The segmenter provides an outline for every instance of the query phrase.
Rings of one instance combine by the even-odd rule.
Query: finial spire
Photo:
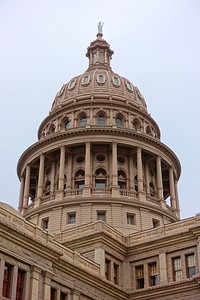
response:
[[[99,22],[98,25],[98,34],[101,34],[102,36],[102,30],[104,23],[103,22]]]

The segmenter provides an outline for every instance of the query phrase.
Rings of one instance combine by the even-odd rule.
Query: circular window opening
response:
[[[49,175],[51,171],[51,166],[47,166],[45,172],[46,175]]]
[[[79,163],[83,163],[85,159],[84,155],[79,155],[78,157],[77,155],[76,162]]]
[[[126,160],[124,156],[118,156],[117,159],[118,163],[123,164],[124,164]]]
[[[97,154],[96,159],[97,161],[101,162],[105,161],[106,158],[104,154]]]

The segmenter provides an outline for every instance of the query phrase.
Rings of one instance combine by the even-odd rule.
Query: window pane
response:
[[[118,126],[122,126],[122,119],[118,117],[116,119],[116,125]]]
[[[70,128],[70,121],[68,119],[65,124],[65,128],[68,129],[66,128]]]
[[[100,220],[105,221],[105,212],[97,212],[97,220]]]
[[[21,300],[23,299],[23,295],[24,281],[25,272],[20,270],[18,270],[17,283],[16,296],[16,300]]]
[[[68,215],[68,223],[71,224],[75,224],[76,222],[76,213],[71,213],[69,214]]]
[[[104,125],[105,123],[105,117],[103,116],[98,116],[98,124],[100,125]]]
[[[6,263],[4,267],[4,271],[3,284],[3,289],[2,293],[3,297],[9,298],[10,296],[10,286],[11,280],[12,270],[12,266]]]
[[[87,122],[87,118],[84,116],[85,117],[81,117],[80,120],[80,126],[85,126]]]

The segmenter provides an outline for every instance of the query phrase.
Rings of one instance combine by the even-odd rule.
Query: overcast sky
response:
[[[200,186],[200,140],[199,136],[200,94],[200,0],[103,0],[99,1],[79,0],[74,1],[60,0],[0,0],[0,118],[1,122],[0,137],[0,200],[18,208],[19,182],[16,173],[16,167],[18,159],[25,149],[37,141],[37,131],[40,124],[47,115],[56,94],[63,84],[68,82],[72,77],[84,72],[89,64],[85,56],[87,45],[96,38],[98,21],[104,21],[103,29],[104,37],[115,52],[111,63],[113,71],[127,78],[140,89],[148,105],[148,110],[159,125],[161,132],[161,141],[168,145],[180,159],[182,166],[182,172],[179,184],[179,193],[182,219],[200,213],[200,199],[198,187]]]

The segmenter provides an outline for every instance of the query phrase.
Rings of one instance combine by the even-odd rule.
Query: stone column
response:
[[[113,125],[113,109],[110,109],[110,120],[109,121],[110,125]]]
[[[25,207],[26,208],[28,204],[29,195],[30,189],[30,176],[31,168],[29,164],[26,167],[25,183],[24,194],[23,207]]]
[[[134,189],[134,184],[133,171],[134,173],[133,166],[134,162],[133,161],[133,155],[132,151],[129,155],[129,170],[130,186],[130,190],[133,191]]]
[[[146,181],[146,192],[149,197],[150,194],[150,189],[149,182],[150,184],[149,179],[149,166],[147,162],[145,163],[145,167]]]
[[[41,270],[35,266],[34,266],[31,271],[31,275],[30,277],[31,281],[30,290],[30,300],[38,300],[39,296],[39,286],[40,276]]]
[[[148,279],[148,264],[146,263],[144,263],[144,288],[148,288],[149,281],[148,283],[149,280]]]
[[[24,285],[25,287],[23,291],[23,299],[29,299],[30,287],[30,271],[27,271],[25,274],[25,278]]]
[[[96,250],[95,248],[95,262],[99,264],[100,266],[100,275],[105,276],[105,250],[101,248],[97,248]]]
[[[58,289],[57,288],[56,293],[55,300],[60,300],[61,291]]]
[[[161,285],[164,284],[168,283],[167,282],[167,269],[166,254],[165,252],[161,252],[160,254],[159,252],[159,281]]]
[[[83,191],[83,196],[90,196],[91,194],[91,144],[90,142],[86,142],[85,145],[86,149],[85,147],[85,185]]]
[[[39,173],[38,183],[37,198],[41,198],[43,195],[44,178],[44,166],[45,158],[44,154],[41,154],[40,157]]]
[[[51,187],[50,192],[51,194],[55,192],[55,174],[56,164],[55,159],[52,163],[52,167],[51,180]]]
[[[4,274],[5,261],[1,259],[0,262],[0,295],[2,295],[3,286],[3,282]]]
[[[130,290],[131,288],[131,269],[130,262],[127,260],[126,260],[122,262],[122,285],[125,290]]]
[[[11,288],[11,298],[9,299],[16,299],[16,292],[17,282],[18,272],[18,268],[19,267],[15,266],[14,265],[12,273]]]
[[[161,200],[163,199],[163,186],[162,173],[161,162],[161,158],[162,157],[158,156],[156,158],[157,175],[157,187],[158,195],[158,199]]]
[[[74,112],[72,112],[71,115],[71,119],[70,124],[71,122],[70,127],[72,127],[73,129],[74,125]]]
[[[93,110],[94,109],[90,108],[90,115],[89,124],[94,124],[93,114]]]
[[[112,144],[112,196],[115,197],[119,197],[118,178],[118,174],[117,159],[117,144],[118,143],[114,142]]]
[[[146,201],[146,195],[144,191],[143,174],[142,156],[142,152],[141,148],[137,148],[137,171],[138,187],[138,199],[141,201]]]
[[[180,218],[180,207],[179,202],[178,187],[178,182],[176,178],[175,180],[175,191],[176,205],[177,216]]]
[[[78,291],[74,289],[72,289],[71,292],[71,299],[69,300],[80,300],[80,298],[81,292]]]
[[[197,263],[198,263],[197,267],[197,271],[196,271],[199,275],[200,271],[200,238],[198,238],[197,243]]]
[[[65,190],[64,189],[64,179],[65,163],[65,146],[61,146],[60,151],[60,159],[59,174],[59,178],[58,189],[61,191]]]
[[[138,185],[138,190],[139,192],[143,191],[143,176],[142,161],[142,153],[141,148],[137,148],[137,169]]]
[[[172,210],[175,212],[176,210],[176,206],[175,191],[174,176],[173,172],[173,168],[171,167],[170,167],[169,171],[169,175],[170,191],[170,198]]]
[[[18,209],[21,210],[23,206],[23,202],[24,190],[25,180],[24,176],[21,176],[20,192],[19,198],[19,202]]]
[[[41,299],[45,300],[49,300],[51,296],[51,278],[49,273],[45,271],[43,273],[43,298]]]
[[[72,188],[72,156],[71,152],[68,156],[68,168],[67,183],[67,190],[71,190]]]
[[[157,156],[156,159],[157,176],[157,190],[158,194],[157,195],[159,202],[159,203],[162,208],[166,208],[166,204],[164,200],[163,185],[162,170],[161,161],[161,157],[159,156]]]
[[[104,54],[104,58],[106,65],[108,62],[107,56],[108,57],[107,53],[107,49],[106,48]]]

